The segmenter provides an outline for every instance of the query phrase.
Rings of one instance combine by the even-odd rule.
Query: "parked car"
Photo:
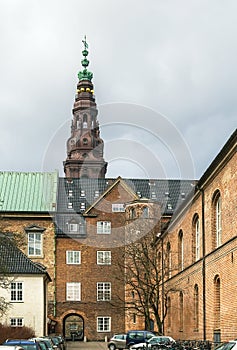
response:
[[[157,350],[162,348],[163,347],[165,349],[170,345],[175,343],[175,341],[172,337],[168,336],[153,336],[153,337],[148,340],[148,341],[135,344],[131,346],[130,345],[130,350],[141,350],[145,348],[153,350]]]
[[[37,337],[35,338],[31,338],[28,340],[33,341],[38,341],[42,342],[43,341],[46,345],[48,350],[58,350],[57,346],[55,346],[51,339],[47,337]]]
[[[0,350],[24,350],[23,348],[17,345],[0,345]]]
[[[21,347],[25,350],[45,350],[45,344],[37,341],[32,341],[24,339],[8,339],[2,344],[5,345],[16,345]]]
[[[110,350],[123,349],[127,348],[126,347],[126,338],[127,334],[114,334],[112,338],[111,337],[107,345]]]
[[[132,345],[140,343],[145,343],[151,338],[155,336],[155,335],[153,332],[145,330],[131,330],[127,332],[126,339],[126,348],[130,348]]]
[[[217,350],[237,350],[237,340],[230,340],[232,341],[225,342],[217,346],[215,349],[215,350],[219,349]]]
[[[53,343],[61,350],[65,350],[65,341],[63,337],[58,335],[51,335],[49,336]]]

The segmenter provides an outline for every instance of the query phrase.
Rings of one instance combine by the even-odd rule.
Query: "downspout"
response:
[[[165,331],[164,326],[164,258],[163,241],[163,237],[161,237],[161,242],[162,248],[161,250],[162,254],[162,258],[161,260],[162,264],[161,268],[162,272],[162,277],[161,275],[162,281],[162,335],[166,334],[163,332]]]
[[[206,338],[206,259],[205,254],[206,256],[205,241],[205,196],[204,189],[199,187],[198,188],[201,193],[202,213],[202,259],[202,272],[203,292],[202,290],[203,298],[203,339],[205,342]]]
[[[55,319],[56,316],[56,265],[57,267],[56,260],[56,234],[55,223],[54,226],[54,292],[53,309],[53,315]]]

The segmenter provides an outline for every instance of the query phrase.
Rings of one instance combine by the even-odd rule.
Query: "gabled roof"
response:
[[[49,280],[51,280],[44,266],[33,262],[17,247],[12,239],[6,237],[6,235],[0,233],[0,261],[1,271],[3,270],[8,275],[18,274],[31,275],[46,275]]]
[[[41,172],[0,172],[0,211],[41,212],[51,212],[56,210],[57,187],[58,177],[57,171],[45,173]]]
[[[113,190],[113,188],[117,186],[119,184],[129,193],[134,197],[134,201],[135,200],[139,198],[138,196],[128,184],[119,176],[105,191],[101,194],[97,200],[93,203],[85,210],[85,214],[87,214],[92,208],[96,206],[96,204],[100,202],[109,192]]]
[[[129,191],[139,198],[146,198],[155,202],[159,202],[163,209],[164,214],[172,215],[172,214],[194,188],[195,180],[182,180],[172,179],[168,180],[164,179],[134,179],[122,178],[118,178],[96,179],[71,179],[59,178],[59,183],[57,207],[57,213],[84,213],[89,208],[96,203],[96,201],[114,186],[117,181],[120,181],[129,188]]]

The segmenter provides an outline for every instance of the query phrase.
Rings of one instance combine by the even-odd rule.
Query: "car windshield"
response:
[[[20,346],[26,350],[37,350],[37,345],[35,344],[20,344]]]
[[[234,342],[226,342],[228,343],[224,343],[215,348],[215,350],[230,350],[234,347],[236,343]]]
[[[153,344],[154,343],[168,343],[170,342],[169,338],[165,337],[152,337],[149,341],[149,343]]]

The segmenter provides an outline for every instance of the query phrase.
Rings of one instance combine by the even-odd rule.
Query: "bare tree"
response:
[[[150,319],[155,320],[159,334],[162,333],[163,326],[162,303],[161,299],[162,295],[161,286],[163,278],[161,268],[161,261],[160,244],[155,244],[156,234],[151,233],[132,243],[126,246],[124,259],[125,279],[126,290],[125,307],[144,317],[145,324],[145,328],[149,330],[151,326],[150,323]]]

